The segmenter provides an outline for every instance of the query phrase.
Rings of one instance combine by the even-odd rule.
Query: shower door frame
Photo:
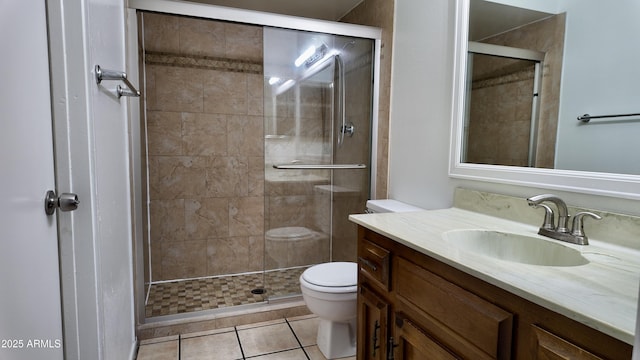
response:
[[[373,93],[371,119],[371,155],[370,178],[370,193],[375,195],[376,181],[378,122],[380,71],[381,28],[285,15],[204,4],[166,0],[129,0],[126,15],[127,33],[126,37],[127,51],[127,72],[130,78],[138,78],[138,65],[140,61],[138,51],[139,30],[136,11],[147,11],[200,18],[282,28],[287,29],[363,38],[374,40]],[[143,243],[144,239],[142,227],[135,224],[143,224],[144,205],[140,200],[146,188],[140,172],[141,161],[139,148],[132,143],[130,147],[131,163],[131,174],[133,230],[134,245],[133,250],[134,271],[135,275],[134,296],[137,324],[150,323],[145,315],[145,302],[146,298],[143,253]],[[141,131],[140,126],[141,115],[138,109],[130,108],[128,114],[131,139],[140,138]],[[180,318],[187,318],[195,315],[183,314]],[[196,311],[195,316],[200,315]]]

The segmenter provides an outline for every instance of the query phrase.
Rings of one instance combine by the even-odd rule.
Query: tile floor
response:
[[[141,341],[138,353],[137,360],[197,360],[201,359],[214,360],[235,360],[240,359],[263,360],[326,360],[316,345],[316,340],[318,320],[314,314],[298,317],[278,320],[209,331]],[[356,360],[356,356],[344,360]]]
[[[285,269],[271,270],[263,273],[237,275],[177,281],[152,284],[150,290],[145,310],[147,317],[170,315],[222,308],[233,306],[257,303],[265,301],[269,298],[275,298],[300,293],[299,278],[302,273],[307,267],[299,267]],[[267,292],[263,294],[253,294],[252,290],[257,288],[264,288]]]

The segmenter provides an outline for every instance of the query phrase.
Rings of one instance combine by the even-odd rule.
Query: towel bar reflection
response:
[[[124,88],[119,85],[117,87],[117,92],[118,98],[124,96],[139,97],[140,93],[129,81],[125,72],[121,72],[112,70],[102,69],[99,65],[95,65],[95,70],[96,80],[97,84],[100,84],[102,80],[119,80],[123,81],[127,88]]]
[[[582,115],[577,117],[577,120],[586,123],[588,123],[591,119],[608,118],[625,117],[640,116],[640,113],[633,113],[631,114],[622,114],[602,115],[594,116],[587,114]]]
[[[301,169],[312,170],[329,169],[333,170],[340,169],[365,169],[367,165],[363,164],[303,164],[275,164],[272,168],[279,169]]]

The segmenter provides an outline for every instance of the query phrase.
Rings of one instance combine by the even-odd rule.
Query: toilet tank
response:
[[[368,200],[366,204],[366,213],[378,213],[399,212],[422,211],[424,209],[411,205],[395,200],[391,199],[382,199],[378,200]]]

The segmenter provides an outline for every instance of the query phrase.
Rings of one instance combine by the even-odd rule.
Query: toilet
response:
[[[356,351],[357,281],[357,263],[351,262],[331,262],[312,266],[303,272],[300,278],[300,286],[304,301],[311,312],[318,316],[320,321],[317,336],[317,346],[327,359],[333,359],[354,356]]]
[[[270,229],[265,232],[265,265],[267,269],[273,269],[286,268],[311,264],[322,263],[328,261],[328,257],[329,237],[325,234],[300,226],[291,226],[289,227],[281,227]]]
[[[315,265],[304,271],[300,277],[300,286],[304,301],[311,312],[318,316],[320,321],[318,329],[317,346],[327,359],[333,359],[354,356],[356,352],[357,304],[357,287],[358,265],[353,262],[332,262]],[[422,211],[423,209],[391,199],[367,201],[367,213]]]

